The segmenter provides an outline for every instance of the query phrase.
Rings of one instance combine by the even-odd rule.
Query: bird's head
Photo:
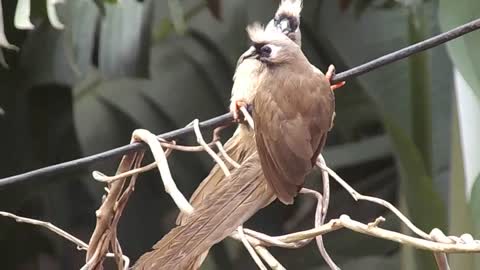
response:
[[[247,30],[249,37],[253,44],[247,52],[244,58],[253,58],[258,60],[263,63],[276,65],[290,63],[297,59],[301,59],[304,57],[299,46],[283,34],[276,31],[265,29],[258,23],[255,23],[247,27]]]
[[[282,0],[280,5],[273,19],[267,24],[266,29],[270,31],[270,30],[277,31],[285,35],[300,46],[301,46],[300,16],[302,8],[302,0]]]

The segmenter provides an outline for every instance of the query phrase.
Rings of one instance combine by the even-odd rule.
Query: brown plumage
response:
[[[232,90],[232,96],[231,100],[232,104],[238,101],[242,101],[248,104],[252,103],[258,89],[256,77],[256,72],[261,63],[253,59],[248,59],[245,57],[255,51],[252,46],[240,57],[237,63],[237,68],[234,77],[234,84]],[[276,31],[284,34],[298,44],[301,45],[300,18],[300,14],[302,7],[302,0],[282,0],[274,17],[265,28],[269,31]],[[229,156],[240,164],[251,154],[256,150],[253,135],[253,131],[244,124],[240,124],[233,136],[227,141],[224,147]],[[226,179],[223,172],[217,163],[212,169],[209,174],[201,183],[190,198],[190,202],[195,209],[202,201],[204,197],[218,187]],[[188,217],[184,214],[180,213],[176,221],[177,225],[183,224]],[[231,171],[235,168],[226,163]]]
[[[260,209],[271,203],[275,198],[273,191],[269,188],[263,176],[258,155],[254,152],[242,165],[242,169],[234,171],[225,181],[229,181],[229,185],[221,185],[203,198],[202,202],[188,218],[185,224],[174,228],[153,247],[154,250],[145,254],[139,258],[132,269],[141,270],[164,269],[173,270],[198,269],[198,258],[213,245],[224,239]]]
[[[255,51],[252,46],[240,57],[237,63],[237,68],[234,77],[234,84],[232,89],[231,108],[235,108],[236,102],[241,101],[247,104],[251,104],[258,88],[256,84],[256,76],[255,72],[260,64],[259,62],[253,59],[246,59],[246,56]],[[298,44],[301,45],[300,18],[300,14],[302,7],[302,0],[282,0],[274,17],[269,23],[266,28],[270,31],[276,31],[284,34]],[[255,143],[252,130],[244,124],[240,124],[233,136],[228,140],[224,146],[225,150],[229,156],[240,164],[244,162],[246,158],[256,150]],[[201,204],[206,195],[210,194],[221,185],[225,184],[226,178],[220,167],[216,163],[209,174],[201,183],[190,198],[190,202],[194,209]],[[181,212],[176,221],[176,225],[183,225],[189,217]],[[197,264],[200,265],[206,257],[208,250],[198,259]],[[226,163],[230,170],[235,169],[227,163]],[[190,269],[197,269],[193,267]]]
[[[311,65],[298,46],[289,39],[274,32],[266,32],[257,25],[249,28],[249,36],[263,54],[258,59],[263,63],[259,77],[259,89],[253,101],[256,143],[262,166],[263,171],[268,182],[275,192],[278,198],[285,204],[292,204],[294,198],[303,185],[305,176],[311,171],[319,154],[325,143],[327,133],[330,129],[334,112],[334,95],[330,88],[330,82],[324,75]]]

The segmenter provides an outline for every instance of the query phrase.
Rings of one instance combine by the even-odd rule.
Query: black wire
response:
[[[341,73],[335,75],[332,79],[332,83],[336,83],[354,77],[364,74],[370,71],[407,57],[411,55],[434,47],[478,29],[480,28],[480,18],[470,22],[441,34],[391,53]],[[42,168],[21,174],[0,179],[0,188],[11,184],[23,182],[37,178],[41,178],[49,177],[86,167],[99,161],[119,156],[142,149],[147,146],[143,143],[134,143],[129,145],[123,146],[100,153],[82,158]],[[231,112],[205,121],[200,123],[200,128],[214,128],[232,123],[233,117]],[[170,140],[192,132],[194,127],[185,127],[159,135],[158,137],[163,139]]]

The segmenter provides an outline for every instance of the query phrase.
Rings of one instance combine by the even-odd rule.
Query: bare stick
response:
[[[447,243],[451,243],[454,241],[453,240],[447,237],[442,231],[437,228],[435,228],[430,232],[430,236],[434,241],[439,242]],[[450,270],[448,259],[445,253],[434,253],[435,260],[437,264],[439,270]]]
[[[311,242],[312,238],[306,239],[299,239],[299,241],[293,242],[286,242],[281,240],[280,241],[278,237],[273,237],[259,232],[248,229],[244,229],[244,233],[250,236],[259,241],[261,241],[256,244],[252,244],[255,246],[257,245],[270,246],[274,246],[284,248],[293,249],[300,248]]]
[[[352,220],[346,215],[342,215],[340,218],[341,224],[345,227],[357,232],[396,242],[403,244],[410,245],[417,248],[437,252],[462,253],[475,253],[480,252],[480,244],[452,244],[440,243],[429,240],[422,239],[383,229],[373,226],[369,226],[361,223],[357,221]]]
[[[429,235],[422,230],[417,227],[404,215],[394,206],[390,203],[386,201],[379,198],[368,196],[363,195],[359,193],[355,190],[331,169],[317,160],[317,164],[321,169],[326,171],[344,188],[345,188],[356,201],[361,200],[369,201],[383,206],[390,210],[415,233],[423,238],[427,239],[431,239]]]
[[[132,137],[138,140],[142,140],[148,144],[155,159],[164,184],[165,190],[172,198],[179,209],[183,212],[189,214],[193,212],[193,208],[188,201],[178,189],[171,175],[167,160],[164,152],[160,144],[155,135],[148,131],[143,129],[138,129],[133,132]]]
[[[229,176],[230,174],[229,170],[221,158],[208,146],[204,140],[200,130],[199,123],[198,119],[195,119],[193,122],[194,131],[196,135],[198,143],[203,146],[204,150],[211,156],[220,167],[226,176]]]
[[[269,252],[265,247],[261,246],[254,246],[255,250],[264,260],[273,270],[286,270],[286,268]]]
[[[108,192],[104,199],[99,209],[95,212],[96,216],[96,225],[89,242],[89,247],[87,251],[86,258],[88,269],[100,269],[105,256],[108,252],[109,244],[111,239],[117,236],[112,234],[112,223],[115,217],[116,216],[121,214],[121,212],[116,210],[118,199],[121,196],[126,179],[121,180],[108,185]],[[121,161],[116,172],[119,174],[129,170],[133,166],[138,155],[137,153],[131,153],[124,156]]]
[[[77,246],[79,250],[87,250],[89,245],[67,232],[49,222],[23,217],[13,214],[8,212],[0,211],[0,215],[6,217],[13,218],[16,222],[29,224],[43,227],[68,240],[73,243]],[[131,261],[127,256],[123,255],[123,259],[125,263],[123,270],[127,270]],[[108,253],[106,257],[114,257],[114,253]]]
[[[333,219],[321,226],[311,229],[286,235],[274,237],[276,239],[287,243],[292,242],[297,242],[301,240],[309,239],[343,228],[347,228],[356,232],[408,245],[421,249],[435,252],[458,253],[480,253],[480,241],[471,241],[468,243],[442,243],[410,236],[377,227],[378,223],[385,219],[380,217],[376,221],[369,224],[369,225],[353,220],[348,215],[341,215],[339,219]]]
[[[123,178],[131,176],[135,174],[140,174],[151,170],[157,168],[157,162],[153,162],[145,166],[128,171],[124,173],[113,176],[108,176],[98,171],[93,171],[92,175],[95,180],[102,182],[113,182]],[[165,152],[165,156],[167,157],[171,154],[172,150],[176,150],[186,152],[199,152],[204,151],[204,146],[200,145],[201,146],[192,146],[176,145],[175,141],[167,142],[159,137],[161,147],[162,146],[168,149]],[[219,139],[218,132],[224,127],[218,127],[213,134],[212,142],[208,143],[208,146],[216,144],[220,144]],[[233,161],[228,155],[226,156]],[[190,123],[187,127],[191,125]]]
[[[42,221],[34,219],[28,218],[23,217],[7,212],[0,211],[0,215],[3,216],[15,219],[16,222],[30,224],[43,227],[57,234],[75,244],[80,248],[82,249],[86,249],[88,248],[88,244],[79,239],[65,231],[52,224],[49,222]]]
[[[261,270],[267,270],[267,269],[263,263],[253,247],[251,246],[246,237],[243,231],[243,226],[239,226],[237,229],[239,235],[242,242],[249,253],[257,265]]]
[[[130,170],[124,173],[119,174],[112,176],[108,176],[98,171],[93,171],[92,173],[92,177],[96,180],[102,182],[110,183],[119,180],[123,178],[129,177],[133,175],[140,174],[151,170],[156,168],[157,166],[157,162],[153,162],[145,166]],[[165,152],[165,156],[167,157],[171,154],[172,150],[173,149],[167,149]]]
[[[325,215],[323,211],[325,209],[323,203],[325,202],[324,197],[319,192],[312,190],[304,188],[302,188],[301,193],[314,195],[313,196],[317,199],[317,209],[315,217],[315,227],[317,227],[323,225],[323,220],[325,217]],[[330,269],[336,270],[340,270],[340,269],[331,258],[328,253],[323,242],[322,236],[320,235],[316,237],[316,239],[317,245],[319,249],[320,253],[326,262]],[[327,176],[327,180],[328,182],[328,178]],[[324,180],[325,182],[325,177]]]
[[[240,109],[243,114],[244,118],[248,123],[251,128],[254,129],[254,122],[253,118],[250,114],[246,108],[247,107],[240,107]]]
[[[238,169],[239,168],[242,166],[234,160],[228,155],[223,146],[221,142],[217,140],[216,145],[219,151],[222,155],[233,167]]]

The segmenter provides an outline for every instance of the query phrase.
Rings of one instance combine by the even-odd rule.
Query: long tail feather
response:
[[[143,255],[135,264],[134,269],[139,270],[163,269],[172,270],[189,269],[191,265],[195,264],[195,260],[212,246],[225,238],[260,209],[269,204],[275,197],[272,191],[268,186],[263,176],[257,153],[255,153],[246,160],[240,169],[238,169],[228,178],[229,184],[220,187],[207,196],[188,219],[186,224],[176,227],[154,246],[154,250]]]

